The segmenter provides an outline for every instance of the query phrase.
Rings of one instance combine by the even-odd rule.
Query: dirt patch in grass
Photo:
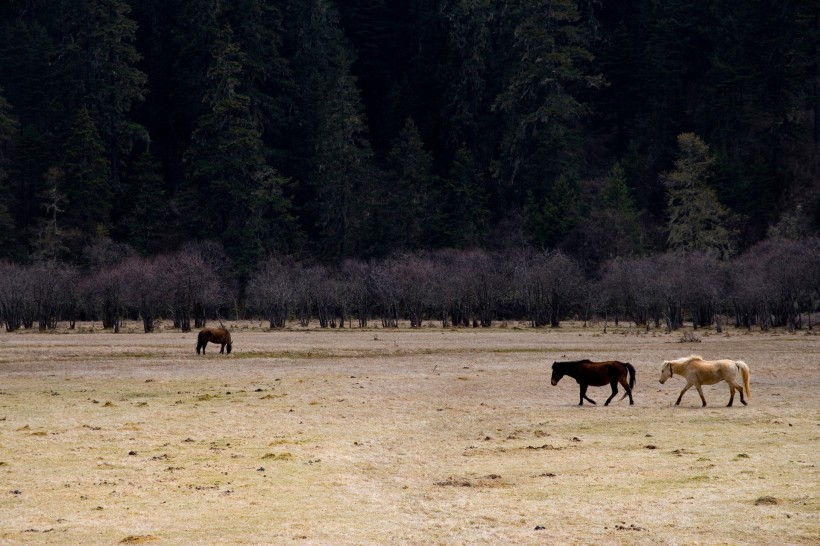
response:
[[[817,448],[820,437],[820,336],[698,331],[697,351],[707,358],[734,357],[750,364],[752,397],[749,406],[724,407],[730,397],[726,384],[705,387],[706,409],[693,388],[674,406],[684,381],[677,377],[660,386],[660,362],[692,352],[678,342],[681,335],[573,327],[537,331],[523,327],[480,329],[266,330],[248,322],[236,326],[233,353],[195,355],[195,334],[172,331],[150,334],[74,333],[60,336],[0,333],[0,543],[120,543],[343,544],[747,543],[816,544],[820,534],[820,461]],[[552,361],[584,358],[629,360],[638,370],[634,407],[623,401],[602,407],[610,388],[591,387],[587,394],[600,404],[578,407],[578,385],[567,378],[552,388],[549,373]]]

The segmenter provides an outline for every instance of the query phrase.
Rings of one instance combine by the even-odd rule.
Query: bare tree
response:
[[[713,254],[702,251],[688,253],[682,256],[685,263],[687,281],[684,287],[683,296],[684,307],[688,310],[694,329],[703,326],[710,326],[714,321],[714,317],[724,297],[728,268]]]
[[[437,251],[430,256],[432,269],[430,273],[431,290],[428,295],[425,305],[432,315],[437,317],[441,321],[442,327],[450,327],[456,320],[457,310],[460,304],[460,300],[465,297],[465,288],[462,283],[461,271],[457,271],[454,265],[457,261],[461,251],[449,249]]]
[[[228,300],[230,296],[222,293],[223,288],[211,264],[206,261],[199,253],[188,250],[182,250],[158,258],[158,266],[162,276],[167,284],[170,297],[170,304],[175,326],[186,332],[191,330],[191,318],[198,308],[204,316],[204,309],[208,307],[216,308],[218,304]]]
[[[396,277],[398,266],[395,258],[389,258],[373,265],[372,274],[375,299],[381,318],[383,327],[397,327],[400,316],[401,297]]]
[[[295,270],[291,261],[272,257],[263,263],[255,275],[250,279],[247,289],[248,302],[252,310],[262,314],[268,320],[270,328],[283,328],[296,299],[296,285]]]
[[[581,299],[584,277],[582,269],[575,261],[559,251],[524,254],[517,259],[515,269],[519,284],[519,295],[530,317],[534,327],[549,325],[557,328],[563,315]]]
[[[813,299],[817,292],[818,260],[817,241],[813,240],[802,242],[788,239],[775,238],[762,241],[732,262],[732,299],[735,304],[736,322],[749,328],[757,322],[764,332],[772,326],[786,326],[791,332],[801,326],[801,311],[807,303],[810,312]]]
[[[29,284],[39,330],[55,329],[62,313],[70,310],[70,305],[72,298],[73,286],[76,281],[76,269],[51,260],[41,262],[37,262],[28,268]]]
[[[87,304],[94,314],[102,319],[104,329],[111,328],[115,334],[119,332],[125,305],[125,289],[124,270],[118,265],[98,268],[94,273],[84,279],[81,284],[81,291]]]
[[[370,316],[374,298],[373,291],[373,283],[372,270],[369,264],[355,260],[347,259],[342,263],[340,274],[346,284],[345,288],[358,321],[359,327],[366,327]]]
[[[160,261],[154,258],[143,258],[135,256],[126,260],[120,267],[124,283],[126,305],[131,309],[135,310],[142,322],[145,333],[153,332],[155,319],[160,315],[162,309],[170,300],[169,288],[162,269],[163,265]]]
[[[27,272],[24,267],[8,262],[0,262],[0,314],[8,332],[15,331],[21,327],[26,313],[25,308],[28,304]]]

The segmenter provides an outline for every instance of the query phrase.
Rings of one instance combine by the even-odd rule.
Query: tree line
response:
[[[765,238],[815,236],[820,228],[820,110],[819,11],[817,3],[786,0],[727,1],[627,0],[616,2],[544,0],[12,0],[0,4],[0,256],[22,264],[56,259],[89,269],[88,250],[106,240],[131,246],[143,257],[173,255],[192,241],[214,241],[225,249],[232,274],[243,288],[270,255],[288,255],[334,268],[348,260],[383,260],[392,254],[479,249],[491,254],[525,246],[559,251],[575,260],[588,276],[614,257],[651,256],[663,251],[708,252],[731,259]]]
[[[812,314],[820,297],[820,238],[802,241],[769,239],[726,261],[702,250],[608,260],[596,278],[586,278],[581,263],[562,252],[458,250],[417,251],[369,261],[349,259],[336,266],[299,262],[291,257],[266,259],[251,276],[246,289],[247,307],[239,307],[239,279],[231,274],[230,260],[219,245],[192,245],[167,254],[144,258],[126,246],[109,243],[95,245],[89,252],[90,271],[81,272],[75,266],[50,260],[26,265],[0,262],[0,319],[8,332],[36,326],[42,331],[55,330],[58,321],[67,321],[73,329],[77,320],[102,321],[103,327],[118,333],[123,318],[141,319],[145,333],[153,331],[156,319],[170,320],[185,332],[218,318],[266,320],[270,328],[284,328],[290,320],[304,327],[317,323],[322,328],[369,327],[395,328],[404,320],[414,329],[433,322],[443,327],[491,327],[499,321],[528,321],[532,327],[557,326],[569,318],[586,322],[596,316],[617,325],[623,320],[645,328],[675,330],[690,322],[694,328],[713,327],[720,333],[728,322],[743,328],[813,329]]]

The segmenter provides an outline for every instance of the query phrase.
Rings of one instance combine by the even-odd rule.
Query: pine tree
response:
[[[65,144],[61,165],[64,176],[61,193],[65,195],[64,215],[67,231],[75,230],[74,242],[68,246],[77,251],[94,238],[108,236],[111,225],[111,214],[113,193],[109,177],[109,165],[99,133],[88,109],[82,108],[77,112],[64,140]]]
[[[350,71],[349,61],[344,53],[340,53],[332,67],[332,80],[326,89],[327,94],[319,112],[319,123],[316,139],[312,185],[314,200],[313,209],[319,249],[325,259],[336,260],[357,255],[363,243],[363,228],[368,219],[369,208],[365,203],[371,198],[370,177],[372,151],[366,137],[366,122],[355,81]]]
[[[408,118],[388,157],[396,175],[391,190],[392,198],[389,211],[394,232],[394,244],[396,248],[409,249],[421,248],[432,242],[430,237],[431,233],[437,231],[440,200],[440,193],[436,179],[432,173],[432,157],[425,149],[417,128],[412,119]]]
[[[661,178],[667,190],[668,237],[667,241],[670,248],[674,250],[691,251],[710,251],[725,259],[733,252],[733,234],[726,224],[730,212],[720,203],[714,190],[707,185],[715,160],[708,147],[698,136],[692,133],[684,133],[678,136],[679,151],[674,170]]]
[[[440,247],[470,248],[479,246],[482,235],[486,232],[489,219],[488,201],[484,178],[478,169],[475,160],[468,149],[461,147],[456,153],[448,177],[444,179],[442,206],[443,219],[442,224],[443,238]]]
[[[120,163],[127,150],[138,140],[147,140],[144,128],[134,122],[130,113],[132,105],[144,99],[146,76],[136,66],[141,58],[134,45],[137,24],[129,17],[131,7],[122,0],[64,0],[59,4],[60,60],[60,79],[65,96],[64,101],[69,110],[86,109],[95,123],[108,159],[109,177],[113,185],[119,181]]]
[[[290,49],[296,52],[292,64],[298,97],[293,136],[295,143],[291,148],[288,172],[294,180],[294,200],[305,231],[315,246],[315,253],[324,261],[333,262],[343,258],[377,251],[379,234],[367,229],[379,217],[374,205],[381,197],[382,190],[376,186],[380,181],[371,162],[373,154],[367,135],[367,123],[356,79],[351,72],[353,57],[340,25],[338,12],[332,2],[325,0],[311,0],[307,2],[289,2],[287,9],[290,21]]]
[[[3,88],[0,86],[0,250],[0,256],[7,255],[12,248],[15,231],[14,221],[9,211],[9,204],[11,193],[8,189],[7,184],[8,174],[7,170],[10,159],[13,141],[15,140],[18,130],[18,122],[11,114],[11,109],[3,94]]]
[[[493,40],[492,31],[497,9],[491,0],[455,0],[447,3],[441,8],[447,27],[447,46],[445,57],[440,65],[441,73],[439,77],[444,83],[446,89],[441,98],[443,109],[441,117],[446,124],[444,137],[448,145],[453,147],[466,145],[473,157],[486,146],[485,138],[486,124],[483,120],[490,116],[491,93],[495,84],[490,81]]]
[[[506,86],[495,100],[494,109],[502,114],[507,121],[501,144],[499,174],[502,179],[511,183],[519,203],[531,188],[537,191],[532,195],[537,199],[543,196],[544,182],[548,184],[563,174],[572,175],[577,162],[573,137],[575,120],[587,111],[587,107],[579,101],[578,87],[598,86],[603,83],[601,76],[589,76],[587,66],[592,59],[583,30],[579,22],[580,15],[574,0],[510,0],[503,6],[502,17],[512,23],[508,30],[513,51],[513,61],[506,76]]]
[[[212,49],[212,59],[208,74],[210,85],[203,99],[208,111],[198,119],[187,158],[190,164],[189,183],[187,191],[190,235],[208,236],[221,239],[228,250],[240,274],[244,276],[251,271],[264,251],[269,250],[272,242],[281,243],[282,233],[272,235],[253,218],[253,214],[258,208],[283,211],[288,208],[280,189],[284,179],[266,165],[260,133],[253,124],[249,111],[250,99],[240,88],[240,76],[246,59],[229,26],[225,26],[219,33]],[[272,220],[282,226],[281,218]],[[256,201],[263,195],[265,199],[260,203]]]
[[[67,113],[57,108],[65,92],[56,82],[55,73],[59,64],[52,38],[45,27],[35,22],[18,19],[0,25],[0,79],[4,84],[7,99],[15,106],[15,113],[20,119],[23,130],[32,125],[40,134],[44,134],[53,128],[56,121],[65,118]]]
[[[149,150],[135,155],[126,165],[124,171],[124,191],[118,200],[122,216],[120,229],[124,240],[127,240],[132,247],[143,254],[148,254],[161,248],[159,244],[167,227],[163,221],[167,219],[167,202],[159,164]]]
[[[579,219],[578,191],[574,181],[565,176],[560,176],[544,200],[539,200],[530,192],[526,204],[527,224],[530,242],[537,248],[546,249],[556,249],[575,226]]]

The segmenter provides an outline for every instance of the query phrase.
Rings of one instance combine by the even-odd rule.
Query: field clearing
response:
[[[537,331],[528,328],[387,330],[375,329],[266,331],[247,323],[232,325],[234,353],[223,356],[210,344],[204,357],[195,355],[196,333],[0,333],[0,544],[589,544],[820,544],[820,335],[728,331],[725,335],[699,333],[702,343],[679,343],[681,334],[647,334],[575,327]],[[726,383],[703,387],[709,406],[702,409],[695,388],[686,393],[680,407],[672,407],[685,382],[677,376],[662,386],[658,382],[661,360],[693,354],[746,360],[752,372],[750,406],[725,407],[729,394]],[[578,407],[578,385],[568,376],[555,388],[548,383],[552,361],[584,358],[629,360],[638,370],[634,407],[624,400],[603,408],[609,387],[591,387],[587,394],[600,405]]]

